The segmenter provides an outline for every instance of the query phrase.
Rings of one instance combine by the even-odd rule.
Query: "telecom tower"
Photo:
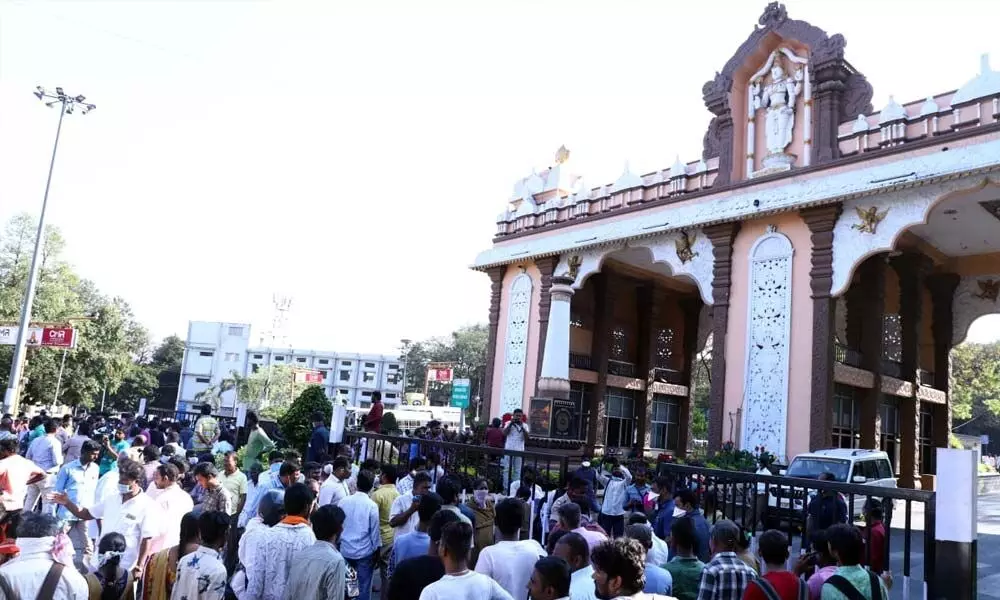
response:
[[[262,332],[260,344],[264,345],[265,338],[270,337],[270,342],[268,346],[270,353],[277,344],[280,339],[280,345],[284,346],[287,341],[287,333],[285,329],[288,315],[292,305],[292,298],[275,293],[272,297],[273,312],[272,321],[272,326],[270,331]],[[264,388],[263,406],[269,405],[270,380],[271,372],[270,363],[268,366],[267,377]]]

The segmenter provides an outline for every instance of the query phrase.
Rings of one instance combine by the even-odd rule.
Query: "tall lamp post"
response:
[[[87,103],[83,94],[74,97],[65,93],[62,87],[56,87],[54,93],[38,86],[33,94],[51,108],[59,106],[60,111],[55,140],[53,147],[36,237],[20,318],[20,325],[14,351],[7,387],[4,398],[4,408],[7,413],[16,413],[19,396],[21,373],[25,359],[27,338],[40,263],[39,259],[44,242],[44,233],[47,204],[54,165],[63,119],[66,114],[71,114],[78,108],[83,115],[96,108],[94,104]]]
[[[412,340],[404,338],[400,340],[401,344],[400,350],[401,352],[400,359],[402,370],[402,390],[401,405],[406,404],[406,390],[407,384],[406,373],[407,363],[410,347],[411,349]]]

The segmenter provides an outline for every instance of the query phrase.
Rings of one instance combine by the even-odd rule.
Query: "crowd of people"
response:
[[[205,409],[194,424],[146,418],[90,416],[76,422],[70,417],[0,420],[0,537],[0,600],[33,598],[111,600],[371,600],[590,600],[679,598],[685,600],[886,598],[886,581],[862,565],[866,540],[854,526],[839,522],[835,498],[830,512],[821,501],[811,535],[814,550],[789,570],[789,540],[774,529],[760,534],[753,554],[749,537],[734,523],[722,519],[710,527],[694,491],[664,476],[650,478],[643,468],[630,469],[609,457],[599,467],[585,460],[558,489],[546,491],[536,470],[511,459],[500,487],[444,469],[435,423],[391,461],[382,446],[332,444],[322,415],[313,416],[315,430],[303,457],[294,450],[278,449],[251,412],[247,416],[245,442],[237,453],[236,435]],[[528,435],[520,410],[498,429],[507,447],[523,447]]]

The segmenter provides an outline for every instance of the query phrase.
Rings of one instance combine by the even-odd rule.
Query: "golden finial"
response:
[[[561,145],[557,151],[555,155],[555,164],[559,165],[563,164],[569,160],[570,154],[569,150],[564,146],[566,145]]]

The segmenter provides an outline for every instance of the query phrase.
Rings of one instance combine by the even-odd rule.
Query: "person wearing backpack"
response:
[[[851,525],[839,524],[827,529],[827,543],[829,544],[830,552],[837,561],[838,567],[836,571],[822,586],[821,600],[888,600],[887,588],[880,577],[860,565],[864,550],[864,541],[859,530]]]
[[[765,574],[750,582],[744,591],[743,600],[808,600],[809,596],[806,582],[784,568],[789,556],[789,540],[785,534],[776,530],[767,530],[760,536],[758,544],[758,553],[765,568]]]

